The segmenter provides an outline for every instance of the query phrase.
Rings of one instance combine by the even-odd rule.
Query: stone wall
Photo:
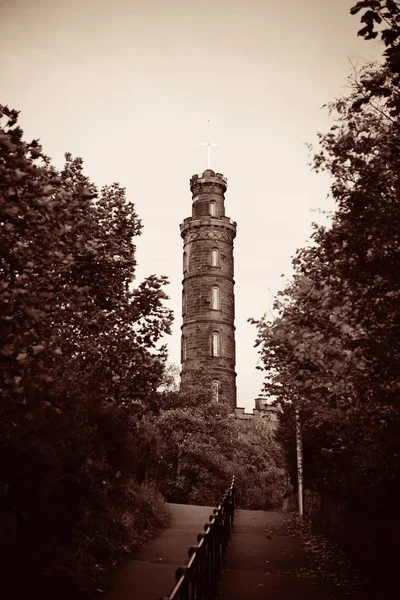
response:
[[[261,417],[266,424],[267,422],[272,432],[275,431],[278,426],[279,420],[279,409],[269,405],[263,405],[257,402],[260,399],[256,399],[255,404],[257,408],[254,408],[252,413],[246,413],[244,408],[236,408],[235,413],[235,418],[240,421],[241,429],[243,434],[250,432],[256,419]]]

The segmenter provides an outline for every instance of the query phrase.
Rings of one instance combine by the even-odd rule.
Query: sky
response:
[[[99,187],[116,181],[126,188],[127,198],[134,203],[143,224],[143,235],[137,240],[138,282],[152,273],[169,276],[168,305],[176,312],[172,335],[167,338],[170,362],[180,364],[182,244],[178,225],[191,213],[190,176],[207,168],[204,150],[198,144],[208,141],[207,124],[210,119],[210,141],[219,145],[212,155],[211,168],[227,176],[226,215],[236,221],[238,230],[235,246],[236,333],[238,405],[251,412],[262,385],[263,374],[257,370],[258,356],[255,346],[256,328],[246,320],[271,313],[274,296],[291,274],[291,258],[309,239],[312,221],[321,220],[316,209],[333,210],[328,175],[312,173],[309,165],[311,156],[306,143],[317,144],[317,132],[327,131],[331,123],[326,109],[321,106],[346,92],[346,81],[351,72],[350,60],[358,65],[383,53],[377,42],[366,42],[357,36],[360,18],[349,15],[353,0],[0,0],[0,102],[21,111],[20,122],[27,140],[38,138],[55,165],[61,168],[65,151],[84,158],[85,172]]]

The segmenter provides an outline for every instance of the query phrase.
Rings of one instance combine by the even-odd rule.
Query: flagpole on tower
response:
[[[208,141],[199,145],[202,147],[206,147],[207,149],[207,169],[211,169],[211,148],[217,148],[219,144],[211,143],[210,138],[210,118],[208,121],[208,133],[207,137]]]

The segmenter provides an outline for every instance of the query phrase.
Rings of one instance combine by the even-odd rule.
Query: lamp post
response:
[[[296,439],[297,470],[298,484],[298,511],[299,519],[303,521],[303,504],[304,492],[303,469],[303,456],[302,433],[300,415],[299,410],[295,408]]]

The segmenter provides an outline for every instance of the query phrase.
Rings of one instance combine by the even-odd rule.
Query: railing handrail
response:
[[[178,568],[175,573],[176,583],[168,596],[165,596],[159,600],[188,600],[194,598],[198,600],[211,600],[218,592],[217,586],[226,552],[227,545],[229,540],[234,518],[235,500],[235,490],[236,486],[235,477],[233,477],[230,486],[224,495],[220,503],[209,518],[209,522],[204,525],[204,532],[197,535],[197,545],[190,547],[188,551],[189,560],[187,565]]]

